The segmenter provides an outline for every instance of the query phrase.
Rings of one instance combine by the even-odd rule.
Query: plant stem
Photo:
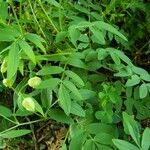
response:
[[[59,32],[57,28],[50,17],[48,15],[44,7],[43,6],[42,2],[40,1],[42,0],[38,0],[38,2],[45,15],[52,26],[57,33]]]
[[[24,123],[18,124],[12,127],[5,130],[1,132],[0,133],[1,134],[2,134],[9,131],[14,129],[20,126],[28,125],[33,123],[37,123],[38,122],[43,121],[43,119],[39,119],[39,120],[32,121]]]
[[[39,27],[40,30],[44,38],[47,38],[40,24],[39,23],[35,14],[32,6],[30,0],[28,0],[29,5],[33,15],[35,21]]]
[[[14,9],[14,5],[12,3],[11,7],[12,5],[12,10],[15,18],[16,20],[21,33],[23,36],[23,31],[18,19],[17,15]]]

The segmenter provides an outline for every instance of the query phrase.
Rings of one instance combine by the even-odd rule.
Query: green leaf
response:
[[[95,150],[96,148],[94,141],[92,139],[88,139],[90,140],[87,140],[83,146],[83,150]]]
[[[112,52],[117,55],[120,59],[131,67],[133,66],[132,62],[131,61],[123,52],[118,50],[119,49],[111,48],[106,48],[106,51],[110,52],[108,53],[112,53]]]
[[[124,35],[111,25],[102,21],[95,21],[97,22],[93,22],[93,26],[94,25],[100,29],[103,29],[112,33],[118,36],[123,39],[123,40],[128,41],[126,37]]]
[[[113,136],[109,134],[105,133],[100,133],[96,134],[96,136],[94,137],[94,141],[95,141],[102,144],[107,145],[112,145],[112,142]]]
[[[81,150],[84,142],[86,138],[86,135],[84,131],[80,132],[78,132],[80,133],[75,135],[77,136],[74,136],[71,140],[69,147],[69,150]]]
[[[59,102],[61,107],[67,115],[69,115],[71,110],[71,100],[69,92],[62,84],[59,89],[58,94]]]
[[[126,83],[127,88],[128,87],[136,85],[140,83],[140,79],[139,76],[136,75],[132,75],[130,80],[129,78]]]
[[[56,66],[44,66],[41,70],[36,73],[38,75],[45,75],[58,74],[62,73],[64,70],[62,67]]]
[[[44,0],[46,1],[52,5],[59,8],[64,8],[55,0]]]
[[[98,40],[98,44],[99,43],[103,45],[107,44],[106,43],[103,32],[98,29],[99,28],[94,27],[90,27],[90,31],[91,30],[93,34],[96,38]]]
[[[34,53],[31,47],[26,41],[22,40],[20,40],[19,43],[20,47],[23,51],[34,64],[36,64],[35,54]]]
[[[8,80],[12,79],[12,78],[16,73],[18,69],[19,63],[19,48],[17,44],[15,43],[13,44],[12,44],[10,49],[9,52],[8,56],[7,69],[7,78]]]
[[[14,138],[26,135],[27,134],[31,133],[31,130],[22,129],[20,130],[13,130],[6,132],[2,134],[0,134],[0,136],[4,138],[9,138],[7,139],[11,138]]]
[[[52,90],[59,84],[60,80],[61,79],[56,78],[53,78],[49,79],[42,81],[38,87],[36,88],[39,89],[44,89],[49,88],[47,89]]]
[[[75,45],[73,46],[77,46],[77,44],[76,43],[80,36],[80,31],[79,30],[74,27],[76,26],[71,26],[70,28],[69,26],[68,33],[69,31],[69,36],[71,40],[71,42]]]
[[[0,116],[11,117],[12,115],[12,113],[10,109],[4,106],[0,105]]]
[[[79,85],[84,86],[85,85],[83,81],[76,73],[69,70],[66,70],[64,73],[70,78],[79,84]]]
[[[150,128],[146,128],[143,133],[141,147],[142,145],[142,150],[149,150],[150,146]]]
[[[116,147],[120,150],[141,150],[139,148],[130,143],[126,141],[117,139],[114,139],[112,140]]]
[[[73,123],[73,119],[72,121],[71,117],[69,117],[62,111],[58,109],[50,109],[48,112],[49,117],[52,119],[57,121],[58,122],[68,124],[72,124]]]
[[[45,48],[42,43],[43,41],[44,43],[44,39],[43,39],[37,35],[32,33],[29,33],[25,36],[26,38],[27,39],[33,43],[39,48],[46,54],[46,52]]]
[[[65,86],[66,88],[67,86],[68,90],[69,90],[79,99],[77,100],[82,100],[83,99],[79,91],[76,87],[71,81],[65,80],[64,79],[63,83]]]
[[[104,59],[108,56],[108,52],[104,49],[103,48],[99,48],[97,49],[98,53],[98,60],[103,60]]]
[[[70,110],[71,113],[81,117],[85,117],[85,112],[83,108],[82,110],[82,107],[77,103],[72,101],[71,104],[71,112]]]
[[[116,65],[120,65],[120,60],[118,56],[113,52],[110,53],[111,57],[115,63]]]
[[[147,72],[147,74],[142,74],[141,73],[140,78],[148,82],[150,82],[150,76]]]
[[[0,29],[0,41],[5,41],[10,42],[15,40],[14,36],[11,35],[7,32]]]
[[[87,132],[91,134],[95,134],[95,135],[101,132],[101,133],[105,133],[110,134],[112,135],[114,131],[114,127],[110,125],[102,123],[92,123],[86,126],[86,128]],[[98,131],[100,132],[97,132]]]
[[[140,134],[139,127],[135,120],[134,120],[132,116],[129,115],[125,112],[123,112],[123,121],[124,129],[126,133],[126,134],[130,134],[133,139],[138,146],[140,146]]]
[[[56,38],[56,43],[63,41],[67,36],[69,34],[65,31],[60,31],[62,32],[57,33]]]
[[[35,104],[35,110],[40,113],[40,114],[44,116],[44,113],[42,108],[40,104],[39,106],[39,104],[34,98],[33,100]]]
[[[52,102],[53,96],[52,90],[46,89],[42,89],[41,92],[41,98],[42,106],[47,109],[51,106]]]
[[[148,89],[146,84],[144,82],[139,88],[139,94],[141,99],[145,98],[146,97],[148,93]]]

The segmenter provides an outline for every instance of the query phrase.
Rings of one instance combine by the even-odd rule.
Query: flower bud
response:
[[[9,87],[13,86],[12,85],[12,82],[11,81],[7,79],[3,79],[3,81],[2,81],[4,86]]]
[[[7,61],[8,60],[4,59],[1,65],[1,73],[5,73],[7,70]]]
[[[34,112],[35,110],[35,104],[32,98],[31,97],[27,97],[23,99],[25,100],[22,101],[22,105],[26,110]]]
[[[41,81],[41,78],[37,77],[33,77],[28,80],[28,85],[33,88],[35,88],[40,85]]]

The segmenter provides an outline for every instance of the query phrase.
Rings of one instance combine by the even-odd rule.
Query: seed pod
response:
[[[35,88],[40,85],[41,81],[41,78],[37,77],[33,77],[28,80],[28,85],[33,88]]]
[[[24,98],[22,102],[22,106],[27,110],[33,112],[35,111],[35,104],[33,100],[33,98],[29,97],[25,97],[27,98]]]

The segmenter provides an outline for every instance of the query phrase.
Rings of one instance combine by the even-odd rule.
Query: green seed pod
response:
[[[25,97],[27,98],[24,98],[22,102],[22,106],[27,110],[33,112],[35,111],[35,104],[33,100],[33,98],[29,97]]]
[[[41,81],[42,81],[41,78],[37,77],[33,77],[28,80],[28,85],[33,88],[35,88],[40,85]]]

